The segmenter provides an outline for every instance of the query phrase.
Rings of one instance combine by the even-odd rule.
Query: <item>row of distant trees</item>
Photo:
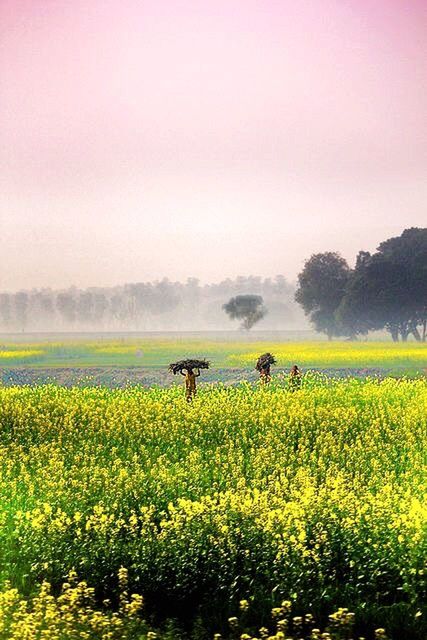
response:
[[[217,329],[224,326],[224,310],[231,320],[240,320],[242,328],[248,330],[267,315],[266,328],[295,328],[304,326],[304,319],[293,299],[298,302],[316,330],[324,333],[330,338],[344,336],[353,339],[374,330],[388,330],[394,341],[406,341],[411,333],[417,341],[427,341],[427,229],[412,228],[404,231],[402,235],[382,242],[375,253],[359,252],[355,267],[351,269],[345,259],[335,252],[313,254],[299,275],[297,291],[281,274],[272,279],[253,276],[228,279],[216,284],[203,285],[195,278],[189,278],[186,283],[172,282],[167,279],[154,282],[131,283],[116,287],[79,289],[75,287],[60,291],[49,289],[0,293],[0,331],[47,330],[178,330]]]
[[[131,283],[116,287],[79,289],[74,287],[59,291],[49,289],[0,293],[0,331],[72,330],[176,330],[215,329],[229,326],[222,306],[228,298],[241,294],[248,294],[256,291],[268,304],[269,313],[268,318],[271,328],[280,328],[287,325],[296,327],[304,320],[303,315],[293,299],[295,288],[281,275],[271,279],[254,276],[223,280],[219,283],[203,285],[195,278],[189,278],[185,283],[175,282],[165,279],[154,282]]]
[[[351,340],[372,330],[387,330],[394,341],[406,341],[411,333],[417,341],[425,341],[427,332],[427,228],[411,228],[404,231],[401,236],[388,239],[380,244],[375,253],[360,251],[353,270],[338,253],[330,252],[315,254],[308,260],[298,278],[299,286],[295,295],[296,301],[301,304],[306,314],[317,331],[325,333],[330,340],[335,336],[348,336]]]

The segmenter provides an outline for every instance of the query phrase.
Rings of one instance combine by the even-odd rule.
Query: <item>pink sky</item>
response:
[[[0,262],[0,290],[46,286],[107,285],[166,277],[179,280],[195,274],[205,282],[252,272],[267,277],[281,272],[293,280],[312,251],[338,250],[351,261],[359,249],[373,250],[383,238],[399,234],[406,226],[427,226],[427,3],[423,0],[138,0],[2,0],[0,7],[0,231],[2,239]]]

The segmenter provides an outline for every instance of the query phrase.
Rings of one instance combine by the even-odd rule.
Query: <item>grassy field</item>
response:
[[[180,389],[102,388],[67,389],[55,386],[0,388],[0,639],[146,638],[148,629],[143,617],[165,637],[210,638],[215,630],[236,639],[247,628],[249,638],[321,638],[312,628],[329,626],[329,638],[373,638],[375,629],[385,627],[394,640],[426,638],[426,574],[425,444],[427,435],[427,383],[424,377],[417,380],[335,380],[307,374],[301,390],[291,394],[284,381],[261,389],[245,384],[231,388],[215,385],[202,389],[192,405],[186,404]],[[331,345],[319,354],[316,345],[307,346],[307,358],[330,358],[331,349],[340,349],[343,357],[362,352],[376,358],[401,357],[416,363],[426,347],[395,347],[372,345]],[[204,345],[203,355],[239,358],[249,363],[252,357],[246,343],[225,353],[223,345]],[[156,344],[156,359],[171,360],[168,343]],[[108,344],[106,356],[123,356],[123,345]],[[186,343],[175,347],[173,358],[188,350]],[[131,346],[149,352],[150,345],[139,342]],[[356,616],[342,610],[328,621],[328,615],[344,606]],[[295,345],[285,345],[283,356]],[[98,347],[86,345],[89,354]],[[375,638],[385,638],[380,629]]]
[[[40,368],[47,367],[137,367],[165,369],[170,362],[191,355],[210,359],[214,369],[240,368],[251,371],[260,352],[270,351],[277,355],[278,362],[277,371],[288,370],[295,362],[303,368],[332,369],[342,368],[359,369],[382,368],[390,372],[415,374],[427,370],[427,344],[407,343],[394,344],[390,342],[341,342],[285,341],[273,335],[270,339],[259,339],[256,335],[246,338],[228,334],[227,340],[221,334],[189,337],[183,335],[171,337],[153,336],[143,338],[127,337],[118,338],[104,337],[72,339],[49,337],[28,342],[3,336],[0,346],[0,367],[31,366]]]

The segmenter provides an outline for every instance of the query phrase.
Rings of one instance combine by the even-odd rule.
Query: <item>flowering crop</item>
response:
[[[38,365],[53,365],[58,364],[71,366],[88,365],[125,365],[166,368],[170,362],[190,357],[211,360],[214,371],[217,367],[242,367],[252,371],[260,354],[269,351],[278,358],[277,371],[288,370],[295,363],[305,368],[366,368],[379,367],[401,371],[409,368],[414,372],[421,372],[427,368],[427,343],[357,342],[267,342],[263,340],[223,340],[190,338],[186,339],[152,337],[148,338],[99,339],[95,341],[81,340],[65,340],[61,342],[46,341],[5,345],[0,352],[0,361],[7,365],[22,364],[24,356],[28,362],[36,360]]]
[[[280,343],[271,347],[278,361],[278,366],[286,368],[295,363],[304,366],[329,367],[361,367],[382,366],[389,367],[410,366],[422,368],[427,366],[427,345],[423,343],[401,343],[397,344],[389,342],[301,342],[297,343]],[[259,354],[252,346],[246,353],[228,355],[228,362],[235,366],[252,366]]]
[[[202,390],[189,406],[179,388],[164,390],[85,388],[67,389],[51,386],[0,389],[0,608],[0,638],[6,638],[1,625],[12,619],[15,603],[26,622],[36,608],[45,602],[49,582],[56,598],[71,572],[93,592],[96,603],[108,598],[114,607],[125,601],[116,576],[126,566],[129,592],[143,597],[148,609],[163,617],[201,612],[208,627],[220,629],[242,602],[250,602],[248,625],[256,624],[284,599],[290,599],[296,615],[310,610],[322,620],[333,610],[338,611],[332,625],[348,619],[344,605],[355,614],[355,625],[384,628],[395,638],[422,638],[425,631],[421,606],[425,598],[426,517],[425,496],[425,443],[427,435],[427,380],[324,381],[315,377],[294,394],[274,382],[268,388],[210,386]],[[114,638],[112,613],[100,613],[92,607],[96,619],[101,616],[99,638]],[[79,625],[78,615],[66,623],[57,610],[62,601],[49,600],[55,625]],[[79,637],[96,637],[89,621]],[[59,633],[19,637],[62,637]],[[124,616],[121,626],[138,624]],[[86,610],[85,620],[92,620],[92,613]]]
[[[9,350],[0,350],[0,362],[4,361],[9,362],[14,362],[18,363],[27,362],[32,360],[36,357],[41,356],[45,353],[42,349],[16,349],[12,350],[8,349]]]

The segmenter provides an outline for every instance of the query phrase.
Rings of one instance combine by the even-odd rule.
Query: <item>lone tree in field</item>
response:
[[[248,331],[260,320],[265,317],[268,311],[264,305],[262,296],[258,295],[247,294],[245,295],[238,295],[230,299],[223,307],[225,311],[232,320],[237,319],[242,321],[241,328]]]
[[[299,287],[296,292],[295,299],[302,307],[317,331],[327,334],[329,341],[333,336],[346,335],[352,335],[350,331],[339,322],[336,316],[336,312],[345,293],[351,271],[345,259],[335,252],[327,252],[312,255],[305,264],[302,272],[298,275]]]

